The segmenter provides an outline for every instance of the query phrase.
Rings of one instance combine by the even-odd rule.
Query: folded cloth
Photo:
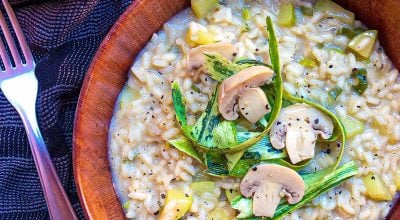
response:
[[[106,34],[115,21],[131,2],[131,0],[50,0],[46,1],[32,0],[10,0],[37,63],[36,72],[39,83],[39,90],[37,104],[37,114],[40,127],[54,164],[61,181],[80,219],[85,218],[78,199],[72,171],[72,135],[75,111],[82,82],[92,59],[99,45]],[[49,219],[48,211],[23,125],[16,111],[9,103],[0,91],[0,219]]]

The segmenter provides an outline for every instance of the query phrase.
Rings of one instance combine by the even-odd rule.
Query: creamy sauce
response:
[[[177,38],[178,36],[182,36],[186,30],[189,22],[193,20],[190,8],[187,8],[179,13],[169,20],[157,34],[153,36],[152,40],[139,52],[133,62],[133,64],[141,61],[142,56],[144,52],[156,46],[158,42],[162,42],[169,41],[169,43],[173,44],[173,40]],[[113,155],[111,148],[111,142],[116,126],[116,119],[120,105],[121,100],[124,95],[132,93],[129,89],[126,84],[117,98],[113,113],[113,117],[110,124],[110,130],[108,140],[108,155],[109,159],[113,183],[115,190],[122,204],[123,204],[127,201],[129,190],[128,192],[129,183],[125,178],[121,177],[120,172],[120,168],[114,160],[120,155]],[[171,35],[167,36],[166,31]],[[131,74],[130,72],[127,74]]]

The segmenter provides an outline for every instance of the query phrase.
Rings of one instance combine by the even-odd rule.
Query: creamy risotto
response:
[[[354,14],[327,0],[310,1],[244,0],[227,0],[220,2],[213,0],[193,0],[191,9],[186,9],[167,22],[159,33],[155,34],[134,62],[125,85],[116,105],[109,138],[109,152],[114,184],[128,219],[255,219],[264,217],[278,219],[383,219],[389,213],[400,184],[400,116],[400,88],[398,73],[377,40],[378,33],[354,19]]]

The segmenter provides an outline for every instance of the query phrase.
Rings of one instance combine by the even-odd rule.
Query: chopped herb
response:
[[[367,89],[368,85],[367,72],[365,68],[356,68],[351,72],[353,72],[351,77],[352,83],[352,88],[360,95]]]
[[[335,88],[329,91],[328,94],[329,96],[333,101],[337,100],[337,99],[340,95],[342,93],[342,89],[339,87],[335,87]]]
[[[242,16],[243,20],[247,21],[250,20],[250,12],[248,8],[243,8],[242,12]]]
[[[347,27],[343,27],[343,28],[339,30],[338,34],[341,35],[345,35],[347,38],[352,39],[359,34],[365,31],[364,29],[360,28],[355,28],[355,29]]]
[[[316,62],[312,60],[307,58],[303,58],[299,63],[303,66],[305,67],[309,67],[311,68],[317,66],[317,63]]]
[[[301,11],[303,15],[309,16],[313,16],[314,12],[314,9],[313,8],[302,5],[300,7],[300,11]]]
[[[196,92],[199,93],[201,92],[200,88],[198,87],[194,84],[192,84],[191,89]]]
[[[250,30],[249,24],[246,22],[244,26],[243,26],[241,30],[242,34],[244,32],[249,32]]]

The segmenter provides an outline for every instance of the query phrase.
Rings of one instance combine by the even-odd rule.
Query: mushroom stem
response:
[[[261,88],[257,87],[258,88],[250,88],[245,90],[240,96],[238,101],[239,109],[243,116],[244,117],[251,123],[255,123],[259,120],[266,114],[271,111],[270,110],[270,106],[268,102],[268,100],[264,92]]]
[[[314,150],[315,143],[317,139],[317,136],[313,133],[312,129],[305,129],[295,128],[296,125],[291,125],[294,127],[292,128],[287,130],[286,136],[291,138],[286,138],[286,148],[289,153],[290,151],[290,159],[293,164],[297,164],[297,163],[310,158],[313,158],[315,153]]]
[[[271,183],[267,182],[267,183],[258,188],[255,193],[253,197],[253,211],[255,216],[258,216],[273,217],[275,211],[278,206],[281,199],[281,195],[282,185],[274,183]],[[265,206],[260,206],[260,204],[265,204]]]
[[[242,180],[240,184],[240,190],[242,195],[246,197],[253,197],[253,212],[255,216],[273,217],[276,209],[277,208],[282,197],[285,197],[289,204],[293,204],[298,202],[304,197],[305,185],[303,179],[298,173],[291,169],[284,166],[273,164],[261,164],[250,169],[246,175]]]
[[[332,135],[334,127],[332,120],[329,116],[315,108],[312,107],[306,104],[302,104],[298,103],[282,109],[278,118],[271,129],[271,138],[270,138],[272,146],[276,149],[281,149],[286,147],[290,160],[294,164],[314,157],[315,152],[314,152],[316,141],[319,135],[326,140]]]

